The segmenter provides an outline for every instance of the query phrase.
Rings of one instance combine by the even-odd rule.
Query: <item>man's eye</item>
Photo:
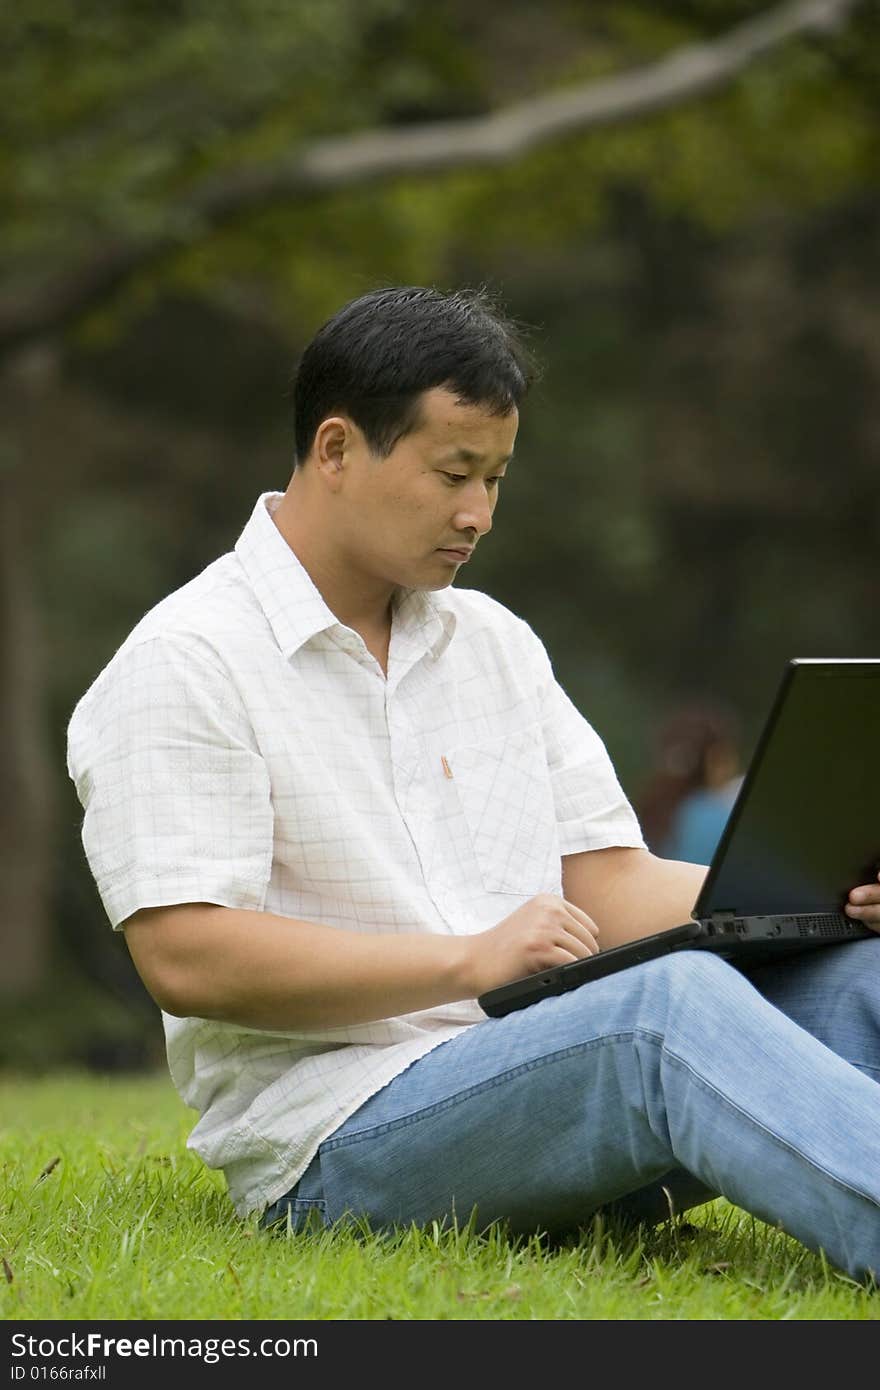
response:
[[[450,472],[444,471],[443,476],[447,479],[450,486],[455,486],[468,480],[469,475],[465,474],[455,474]],[[504,475],[497,475],[499,476],[490,477],[485,480],[487,486],[496,488]]]

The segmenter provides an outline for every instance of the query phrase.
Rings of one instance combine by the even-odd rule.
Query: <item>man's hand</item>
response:
[[[467,953],[467,976],[472,993],[475,997],[495,987],[551,967],[567,964],[599,952],[598,929],[592,918],[574,904],[552,894],[540,894],[524,904],[494,927],[462,940]]]
[[[876,931],[880,931],[880,874],[878,874],[878,881],[871,884],[858,886],[851,890],[845,909],[848,915],[861,922],[866,926]]]

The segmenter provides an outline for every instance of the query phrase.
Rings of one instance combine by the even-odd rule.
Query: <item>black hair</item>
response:
[[[505,415],[518,405],[539,373],[538,364],[526,345],[522,327],[504,316],[485,288],[444,293],[432,288],[410,286],[376,289],[346,304],[322,326],[303,352],[293,381],[295,458],[300,465],[310,451],[320,422],[335,413],[347,415],[359,426],[372,452],[387,457],[399,439],[418,426],[420,394],[434,387],[447,387],[461,402],[489,407],[492,414]]]

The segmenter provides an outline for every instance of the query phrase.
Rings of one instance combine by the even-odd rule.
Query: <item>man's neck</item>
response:
[[[276,527],[307,573],[330,610],[342,624],[357,632],[385,671],[390,640],[393,598],[396,591],[393,586],[352,578],[351,569],[342,556],[328,551],[315,540],[321,534],[320,527],[306,525],[303,511],[290,504],[289,492],[282,499],[272,516]]]

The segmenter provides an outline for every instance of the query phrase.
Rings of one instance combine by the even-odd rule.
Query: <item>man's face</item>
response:
[[[358,431],[348,461],[345,489],[345,548],[350,562],[365,576],[407,588],[438,590],[451,583],[481,537],[490,530],[500,482],[512,453],[518,426],[517,409],[504,416],[493,415],[483,406],[458,403],[454,394],[444,388],[433,388],[422,395],[416,428],[399,440],[387,458],[371,455]]]

